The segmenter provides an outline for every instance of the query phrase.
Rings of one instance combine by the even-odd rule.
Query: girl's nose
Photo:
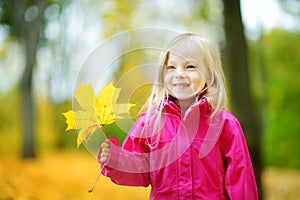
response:
[[[179,68],[176,69],[176,73],[175,77],[178,78],[186,77],[186,74],[184,70],[185,69]]]

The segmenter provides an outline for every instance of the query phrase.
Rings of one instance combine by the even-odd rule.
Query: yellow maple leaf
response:
[[[79,147],[82,142],[83,141],[87,141],[89,135],[95,131],[99,128],[100,128],[100,125],[98,124],[96,112],[94,107],[96,98],[91,84],[89,85],[85,85],[87,84],[80,83],[76,93],[75,92],[74,96],[79,105],[82,110],[74,111],[71,110],[62,114],[65,116],[66,120],[67,126],[66,130],[76,129],[80,130],[78,135],[77,142],[77,147]]]
[[[88,141],[90,134],[94,133],[97,129],[102,128],[106,125],[114,122],[118,118],[122,118],[122,114],[128,113],[130,108],[136,104],[117,104],[117,100],[119,96],[121,89],[115,88],[112,83],[102,89],[97,99],[96,99],[94,91],[91,84],[87,85],[80,83],[77,91],[74,95],[81,109],[82,110],[75,111],[71,110],[63,114],[66,119],[67,126],[66,130],[76,129],[80,130],[78,134],[77,143],[78,148],[83,141]]]
[[[73,110],[72,112],[71,110],[62,114],[65,116],[67,125],[66,131],[69,130],[76,129],[76,127],[74,119]]]
[[[104,126],[104,125],[113,123],[116,119],[121,118],[123,118],[122,114],[124,114],[129,113],[129,109],[134,106],[136,105],[134,104],[129,103],[123,104],[119,104],[118,105],[117,100],[119,97],[121,89],[119,88],[114,87],[112,83],[111,82],[108,86],[102,89],[96,101],[96,110],[98,122],[100,125]]]
[[[115,121],[114,114],[112,109],[113,103],[117,102],[113,99],[113,98],[117,96],[118,98],[119,94],[118,89],[114,87],[112,83],[109,84],[109,85],[101,90],[98,97],[96,101],[96,106],[97,117],[99,124],[103,125],[112,123]]]

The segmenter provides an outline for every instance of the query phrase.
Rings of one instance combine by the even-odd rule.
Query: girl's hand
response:
[[[105,139],[105,140],[101,145],[102,150],[101,153],[100,161],[105,164],[107,162],[110,152],[110,143],[109,139]]]

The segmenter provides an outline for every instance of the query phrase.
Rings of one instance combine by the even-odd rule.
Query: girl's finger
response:
[[[109,157],[101,157],[100,160],[102,163],[106,163],[108,158]]]

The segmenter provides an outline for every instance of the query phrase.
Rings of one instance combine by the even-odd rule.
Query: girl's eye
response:
[[[175,67],[173,66],[166,66],[166,69],[169,70],[175,69]]]
[[[185,68],[190,69],[194,69],[197,68],[193,65],[189,65]]]

